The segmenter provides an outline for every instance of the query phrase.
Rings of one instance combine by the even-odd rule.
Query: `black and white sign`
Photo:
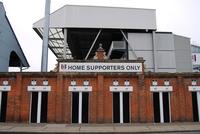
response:
[[[0,86],[0,91],[11,91],[11,86]]]
[[[189,91],[193,92],[197,92],[200,91],[200,86],[189,86]]]
[[[150,89],[151,92],[172,92],[173,91],[173,87],[171,86],[151,86]]]
[[[81,63],[74,62],[67,63],[69,62],[62,63],[62,61],[59,65],[59,72],[142,72],[142,63],[101,63],[103,62],[95,63],[83,63],[85,62]]]

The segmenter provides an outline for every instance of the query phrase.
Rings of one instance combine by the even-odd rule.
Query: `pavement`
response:
[[[0,123],[0,134],[51,134],[82,134],[80,133],[87,134],[93,134],[91,133],[100,134],[104,134],[102,133],[111,134],[116,134],[114,133],[121,134],[142,133],[162,133],[183,132],[199,132],[200,134],[200,123],[149,123],[133,124],[135,123],[127,124],[77,124],[37,124],[9,123]]]

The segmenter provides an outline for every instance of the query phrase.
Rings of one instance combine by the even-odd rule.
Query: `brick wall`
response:
[[[131,85],[133,86],[133,92],[130,93],[130,119],[132,123],[141,123],[154,122],[153,99],[152,91],[150,93],[150,87],[153,80],[157,80],[159,85],[163,85],[164,80],[169,80],[171,85],[173,86],[173,91],[170,98],[171,104],[171,112],[172,122],[189,122],[193,120],[192,105],[192,101],[191,92],[188,91],[188,88],[191,84],[191,80],[195,78],[198,82],[198,85],[200,85],[200,75],[191,73],[187,74],[177,74],[157,73],[135,74],[109,73],[91,74],[83,73],[85,74],[75,73],[70,74],[54,73],[0,73],[0,86],[3,80],[8,80],[11,86],[11,90],[8,94],[7,109],[6,118],[6,122],[29,122],[30,104],[30,92],[27,91],[27,86],[29,86],[32,80],[37,80],[37,85],[42,85],[42,80],[48,80],[51,87],[51,92],[48,93],[48,108],[47,117],[49,123],[71,123],[71,113],[72,109],[71,102],[72,98],[71,94],[68,90],[71,80],[76,80],[78,85],[83,85],[83,80],[89,80],[90,84],[92,87],[92,91],[89,95],[89,123],[112,123],[112,94],[109,90],[109,88],[112,84],[113,80],[119,80],[119,85],[123,85],[124,80],[129,80]]]

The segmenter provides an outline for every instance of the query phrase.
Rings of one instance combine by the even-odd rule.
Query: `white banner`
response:
[[[91,63],[87,62],[88,63],[82,62],[83,63],[79,62],[80,63],[74,62],[61,62],[59,65],[59,72],[95,72],[119,72],[117,73],[126,72],[142,72],[142,63],[113,63],[97,62],[99,63],[89,62]]]

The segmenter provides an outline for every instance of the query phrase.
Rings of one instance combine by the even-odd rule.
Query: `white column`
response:
[[[123,123],[123,92],[120,92],[120,100],[119,98],[120,102],[120,123]]]
[[[163,93],[161,92],[159,92],[159,98],[160,112],[160,122],[163,123],[164,123],[164,118],[163,105]]]
[[[41,104],[42,96],[42,92],[40,92],[42,91],[38,92],[38,99],[37,112],[37,123],[40,123],[41,113]]]
[[[51,0],[46,0],[45,7],[45,12],[44,27],[43,40],[42,51],[42,55],[41,68],[41,72],[47,72],[48,70],[48,51],[49,35],[49,31],[50,15],[50,6]]]
[[[170,101],[171,97],[169,96],[171,96],[170,92],[168,92],[168,96],[169,104],[169,120],[171,123],[171,99]]]
[[[31,114],[34,114],[30,112],[32,111],[32,92],[30,92],[31,96],[30,94],[30,101],[29,110],[30,108],[29,115],[29,123],[31,123]]]
[[[197,99],[198,111],[199,123],[200,121],[200,91],[198,91],[197,94]]]
[[[66,59],[67,59],[67,55],[66,57],[67,53],[66,51],[67,49],[67,29],[65,27],[64,32],[64,40],[63,53],[63,58]]]
[[[79,105],[78,118],[78,123],[81,124],[82,122],[82,92],[79,92]]]
[[[0,91],[0,116],[1,114],[1,109],[2,97],[2,91]]]

